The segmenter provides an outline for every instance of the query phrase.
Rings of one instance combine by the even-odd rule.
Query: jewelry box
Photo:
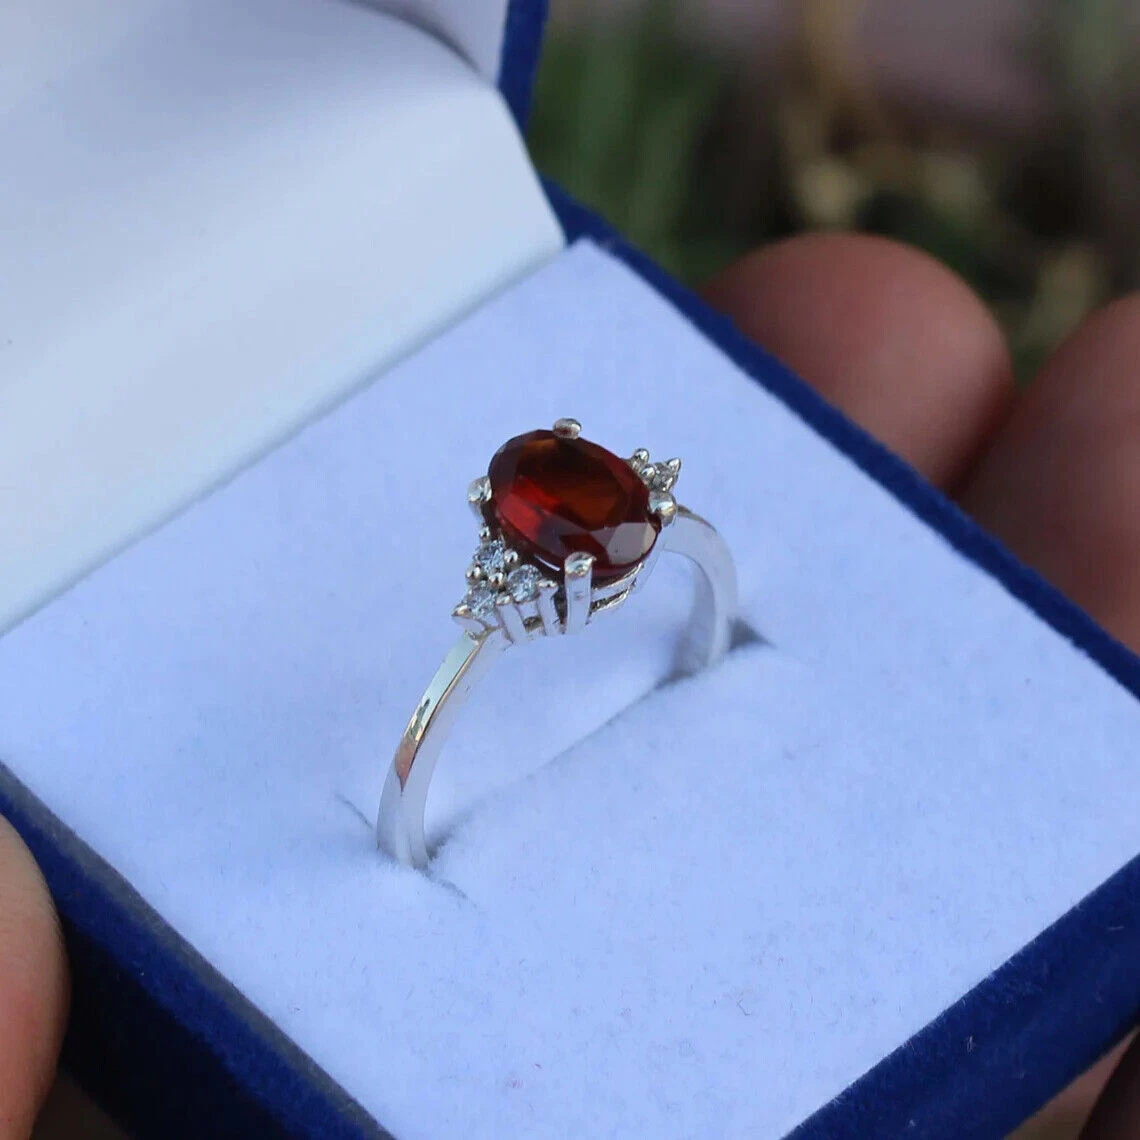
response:
[[[1116,1041],[1140,1012],[1139,661],[909,469],[531,168],[520,135],[544,14],[531,0],[441,0],[369,5],[333,0],[129,0],[116,6],[57,0],[0,12],[0,40],[15,47],[1,87],[0,525],[7,536],[0,585],[0,803],[42,865],[63,919],[75,986],[64,1064],[137,1136],[595,1136],[1000,1137]],[[458,726],[433,787],[434,862],[422,875],[379,855],[371,828],[386,768],[409,711],[446,648],[473,536],[463,491],[502,440],[566,415],[621,455],[645,443],[685,458],[685,498],[718,524],[738,561],[743,619],[758,633],[711,672],[665,684],[690,582],[661,565],[641,598],[582,636],[513,648]]]

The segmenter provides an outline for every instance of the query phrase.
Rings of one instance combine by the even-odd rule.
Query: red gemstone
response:
[[[512,438],[497,451],[488,467],[492,494],[490,515],[508,541],[526,555],[557,569],[568,555],[581,551],[595,556],[594,578],[604,580],[622,575],[649,553],[661,527],[656,517],[649,512],[649,490],[628,463],[602,447],[581,438],[571,439],[542,429]]]

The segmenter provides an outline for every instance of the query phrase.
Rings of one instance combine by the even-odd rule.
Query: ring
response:
[[[551,430],[534,431],[508,440],[493,456],[487,474],[469,485],[468,500],[480,523],[479,546],[467,571],[468,592],[452,614],[463,631],[418,702],[396,750],[384,784],[376,827],[378,847],[401,863],[422,869],[430,860],[424,834],[424,814],[430,782],[446,736],[474,686],[502,651],[536,638],[580,632],[600,616],[616,609],[643,586],[663,550],[683,555],[696,567],[696,594],[687,630],[680,643],[672,676],[688,675],[718,662],[729,648],[737,599],[735,566],[724,540],[707,521],[677,503],[673,491],[682,465],[679,458],[656,462],[641,448],[627,460],[581,437],[578,421],[560,418]]]

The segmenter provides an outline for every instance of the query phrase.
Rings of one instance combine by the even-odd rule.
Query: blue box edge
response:
[[[543,35],[548,15],[548,0],[510,0],[507,11],[504,33],[504,48],[497,80],[497,84],[513,116],[521,129],[525,128],[531,106],[534,84],[542,49]]]

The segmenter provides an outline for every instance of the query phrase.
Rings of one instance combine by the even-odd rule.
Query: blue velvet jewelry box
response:
[[[502,102],[521,120],[538,51],[542,6],[518,0],[350,7],[335,0],[252,0],[246,5],[137,0],[104,25],[61,3],[25,55],[28,96],[0,117],[5,153],[29,160],[0,196],[16,270],[0,289],[12,330],[0,520],[18,540],[0,581],[0,802],[44,867],[67,932],[75,995],[64,1061],[86,1087],[139,1136],[730,1135],[1000,1137],[1116,1041],[1140,1012],[1139,772],[1140,662],[958,512],[953,505],[553,186],[540,193]],[[462,489],[503,438],[569,413],[607,446],[662,448],[687,460],[678,495],[720,525],[739,559],[745,617],[765,635],[709,675],[662,688],[685,586],[662,566],[641,603],[577,639],[511,653],[440,769],[433,872],[424,877],[386,865],[371,845],[370,826],[390,746],[443,649],[472,539]]]

